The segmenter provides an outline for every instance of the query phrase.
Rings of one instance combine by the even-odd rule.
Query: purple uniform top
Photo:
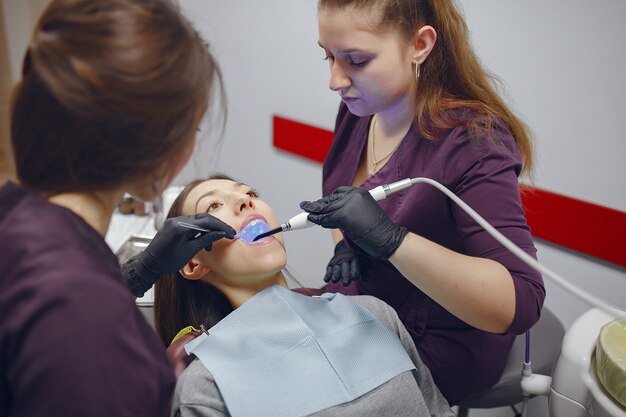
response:
[[[118,260],[97,232],[71,211],[52,204],[35,194],[28,192],[9,182],[0,189],[0,416],[73,416],[132,417],[142,416],[161,417],[168,415],[175,379],[163,346],[135,305],[134,298],[123,285]]]
[[[404,226],[410,231],[459,253],[491,259],[505,265],[513,279],[516,301],[513,323],[505,334],[494,334],[476,329],[457,318],[427,296],[401,275],[389,262],[368,257],[361,267],[363,279],[346,288],[340,283],[327,285],[324,290],[349,294],[366,294],[376,296],[395,308],[412,337],[423,360],[430,369],[436,383],[451,404],[490,387],[499,379],[515,336],[526,331],[538,320],[545,296],[542,276],[512,254],[486,232],[460,208],[437,189],[428,184],[417,184],[378,203],[396,224]],[[424,139],[412,125],[396,151],[382,168],[362,184],[360,188],[369,189],[409,177],[428,177],[441,183],[462,199],[502,233],[531,256],[537,256],[521,204],[518,177],[522,165],[518,149],[510,133],[502,129],[496,130],[491,138],[483,137],[469,138],[467,130],[463,125],[447,131],[440,138],[433,140]],[[323,194],[328,195],[340,186],[351,184],[365,149],[371,117],[356,117],[342,103],[336,122],[334,141],[324,163],[323,176]],[[493,295],[485,293],[486,299]]]

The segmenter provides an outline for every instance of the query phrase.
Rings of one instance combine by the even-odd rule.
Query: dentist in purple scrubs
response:
[[[13,91],[11,106],[11,137],[19,183],[7,182],[0,190],[0,416],[128,417],[169,415],[175,378],[161,341],[135,306],[135,300],[123,283],[118,261],[104,240],[111,216],[126,191],[148,201],[161,192],[186,163],[194,147],[197,128],[208,107],[211,88],[219,81],[219,71],[204,41],[169,0],[52,0],[43,13],[34,30],[24,62],[22,78]],[[216,231],[205,236],[202,245],[208,248],[211,239],[234,236],[235,230],[216,219],[193,218],[192,222],[207,223]]]
[[[319,41],[330,67],[330,88],[341,96],[342,101],[336,121],[333,144],[323,166],[323,200],[301,203],[310,220],[334,231],[336,251],[326,270],[327,291],[373,295],[393,306],[410,333],[424,362],[430,369],[436,384],[451,404],[485,390],[499,380],[515,335],[524,333],[538,320],[545,296],[542,277],[503,247],[442,193],[428,184],[417,184],[377,203],[366,190],[406,178],[429,177],[446,186],[531,256],[537,255],[521,204],[518,175],[530,171],[532,160],[531,143],[525,126],[496,93],[491,80],[470,47],[466,25],[453,0],[373,0],[367,1],[319,0]]]

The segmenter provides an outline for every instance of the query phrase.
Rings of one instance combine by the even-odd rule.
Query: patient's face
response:
[[[242,240],[221,239],[213,243],[211,251],[200,251],[198,258],[212,269],[206,280],[215,284],[251,286],[263,283],[274,278],[286,264],[286,257],[282,233],[248,244]],[[241,236],[250,235],[251,230],[258,229],[265,221],[271,229],[280,225],[269,205],[259,198],[256,193],[250,186],[229,180],[207,180],[196,186],[188,195],[183,205],[183,214],[188,215],[207,212],[233,227]]]

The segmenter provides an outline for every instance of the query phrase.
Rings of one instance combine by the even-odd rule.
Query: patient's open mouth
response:
[[[255,218],[244,226],[239,233],[239,240],[245,243],[249,244],[253,243],[257,243],[264,241],[266,239],[261,239],[256,242],[254,242],[254,238],[260,234],[266,232],[270,230],[269,224],[262,218]]]

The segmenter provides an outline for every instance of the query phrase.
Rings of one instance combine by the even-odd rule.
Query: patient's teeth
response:
[[[267,222],[262,219],[254,219],[243,228],[240,232],[240,240],[246,243],[252,243],[256,236],[269,230],[269,226]]]

